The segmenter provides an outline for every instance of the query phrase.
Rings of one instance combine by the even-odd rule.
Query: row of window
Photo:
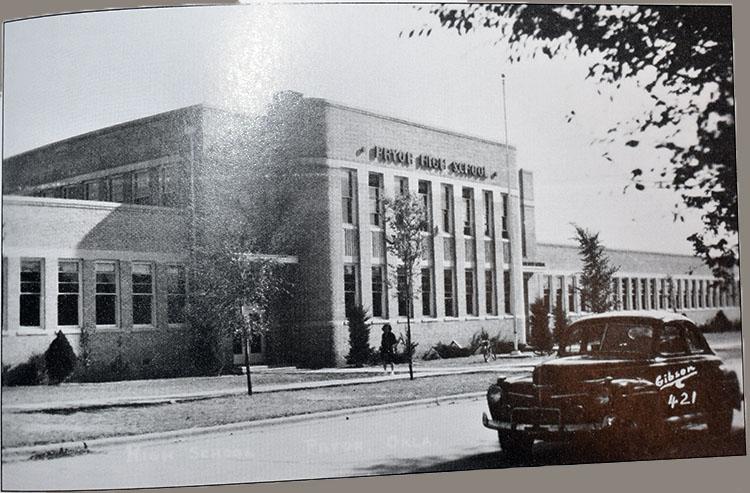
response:
[[[371,313],[374,318],[388,318],[387,285],[385,278],[385,266],[374,264],[371,268]],[[436,317],[435,308],[433,269],[431,266],[421,268],[419,280],[416,284],[419,288],[422,305],[422,316],[427,317]],[[455,317],[458,313],[455,273],[454,268],[445,268],[443,274],[443,304],[445,317]],[[344,264],[344,302],[347,309],[359,303],[360,299],[357,264]],[[476,274],[474,269],[465,269],[464,302],[467,316],[478,316]],[[497,310],[494,269],[485,269],[485,315],[497,315]],[[400,268],[397,274],[396,293],[399,317],[407,317],[409,302],[407,292],[406,275]],[[503,277],[504,289],[504,313],[511,313],[510,293],[510,272],[506,270]]]
[[[171,207],[177,207],[183,203],[184,189],[180,165],[164,165],[135,171],[115,174],[100,178],[53,188],[45,188],[36,192],[35,196],[87,200],[105,201],[146,205],[157,205]]]
[[[43,275],[44,271],[43,259],[33,259],[23,258],[21,262],[19,312],[19,323],[21,327],[42,328],[44,299],[45,295]],[[57,297],[57,314],[58,326],[80,326],[82,290],[81,260],[60,259],[58,263],[57,293],[50,294]],[[95,266],[95,325],[100,326],[118,326],[120,322],[118,317],[120,301],[119,280],[120,282],[119,265],[116,261],[96,261]],[[155,317],[155,287],[154,264],[141,262],[132,262],[132,309],[133,325],[144,326],[154,325]],[[186,299],[185,268],[176,264],[166,266],[167,320],[169,324],[180,324],[185,322],[184,310]]]
[[[727,287],[709,280],[687,279],[643,278],[618,277],[612,280],[613,305],[615,309],[626,310],[642,309],[647,310],[716,308],[727,306],[737,306],[738,302],[736,286]],[[553,306],[550,302],[550,288],[555,290],[555,306],[563,303],[563,288],[565,276],[546,276],[544,280],[544,299],[551,311]],[[577,279],[569,278],[567,285],[567,310],[573,312],[580,311],[579,301],[575,295]]]
[[[356,175],[356,170],[344,170],[342,177],[341,191],[342,211],[342,223],[352,225],[357,224]],[[383,175],[378,173],[368,173],[369,201],[369,211],[370,225],[376,227],[383,227],[383,200],[384,194]],[[451,235],[454,231],[454,210],[453,189],[451,185],[441,184],[441,231]],[[475,207],[474,190],[470,188],[462,188],[463,210],[463,235],[468,236],[475,236]],[[485,224],[484,235],[488,237],[494,237],[494,216],[493,193],[489,191],[483,191],[483,200]],[[428,216],[428,223],[432,225],[432,199],[431,182],[419,179],[417,190]],[[507,196],[502,193],[502,237],[507,239]],[[395,186],[397,193],[402,194],[409,193],[409,187],[408,178],[397,176]]]

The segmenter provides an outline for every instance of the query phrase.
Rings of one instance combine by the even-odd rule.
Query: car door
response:
[[[706,361],[701,360],[700,356],[692,353],[687,339],[684,325],[680,322],[671,322],[663,325],[657,334],[655,348],[656,354],[652,368],[654,382],[658,388],[660,404],[662,411],[666,417],[688,416],[700,411],[705,405],[705,387],[701,382],[707,372]]]

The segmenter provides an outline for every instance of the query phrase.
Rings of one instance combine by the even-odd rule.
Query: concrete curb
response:
[[[107,448],[125,445],[197,437],[209,434],[248,430],[256,427],[291,424],[307,421],[327,419],[342,416],[411,407],[426,406],[443,402],[484,397],[485,391],[467,393],[368,406],[273,418],[210,426],[144,434],[100,438],[83,441],[53,443],[2,449],[2,463],[26,461],[34,454],[41,454],[66,449],[74,454],[87,448],[91,452]]]
[[[148,405],[171,404],[246,394],[246,389],[242,387],[233,389],[211,391],[191,394],[187,393],[138,398],[130,398],[65,402],[28,404],[4,405],[3,412],[20,413],[43,412],[78,411],[116,407],[127,407]],[[408,379],[408,373],[401,373],[394,376],[377,376],[353,379],[321,380],[322,381],[259,386],[254,389],[254,393],[264,393],[302,390],[376,383]],[[504,368],[492,367],[465,369],[459,369],[451,371],[418,373],[414,375],[414,379],[478,373],[521,373],[530,371],[531,367],[522,366],[518,365]]]

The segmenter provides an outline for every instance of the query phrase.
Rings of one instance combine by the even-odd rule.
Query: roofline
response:
[[[180,107],[154,114],[119,123],[87,132],[62,139],[12,155],[3,158],[3,161],[39,151],[66,142],[80,140],[99,135],[118,129],[137,124],[141,124],[147,121],[161,118],[171,113],[183,112],[195,108],[201,108],[220,109],[209,106],[204,103],[197,103],[192,105]]]
[[[678,320],[683,321],[693,321],[681,313],[673,312],[665,310],[618,310],[586,315],[574,321],[574,323],[590,320],[595,320],[609,318],[642,318],[662,321],[666,322]]]
[[[613,248],[605,247],[605,252],[611,252],[634,253],[656,255],[676,257],[682,257],[700,260],[700,258],[694,255],[690,254],[674,253],[654,251],[623,248]],[[577,245],[570,244],[546,242],[537,242],[537,247],[541,246],[560,247],[573,249],[577,249]]]
[[[486,138],[475,135],[459,132],[445,128],[421,123],[406,119],[383,114],[378,112],[348,105],[331,99],[316,97],[308,97],[303,95],[303,99],[314,102],[317,101],[332,107],[349,111],[356,112],[368,116],[391,121],[416,127],[431,131],[438,132],[462,138],[465,138],[504,148],[506,144]],[[507,144],[509,150],[517,151],[517,148],[513,145]]]

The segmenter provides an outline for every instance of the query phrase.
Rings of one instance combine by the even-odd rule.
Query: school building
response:
[[[574,317],[581,314],[577,285],[581,267],[575,247],[536,243],[533,174],[517,166],[516,149],[497,142],[350,107],[334,102],[287,91],[278,93],[263,115],[242,115],[198,104],[90,132],[4,159],[3,168],[2,364],[15,365],[46,349],[58,329],[79,349],[82,330],[88,335],[94,357],[109,361],[119,356],[137,367],[170,370],[185,364],[191,335],[183,310],[191,288],[186,268],[192,248],[223,222],[206,218],[227,217],[240,202],[254,208],[268,238],[265,253],[295,259],[295,285],[289,307],[268,339],[255,341],[251,350],[253,361],[318,366],[342,365],[349,348],[345,306],[361,302],[372,316],[372,346],[378,346],[381,324],[390,323],[397,334],[405,329],[407,307],[399,295],[398,274],[385,244],[383,200],[405,190],[420,195],[436,233],[424,232],[427,248],[421,263],[411,331],[418,355],[440,341],[466,343],[481,329],[508,340],[526,341],[528,305],[540,296],[562,306]],[[617,305],[624,309],[679,309],[698,322],[709,320],[720,308],[731,318],[739,318],[739,288],[716,288],[710,271],[695,257],[609,249],[612,262],[620,267],[615,284]]]

